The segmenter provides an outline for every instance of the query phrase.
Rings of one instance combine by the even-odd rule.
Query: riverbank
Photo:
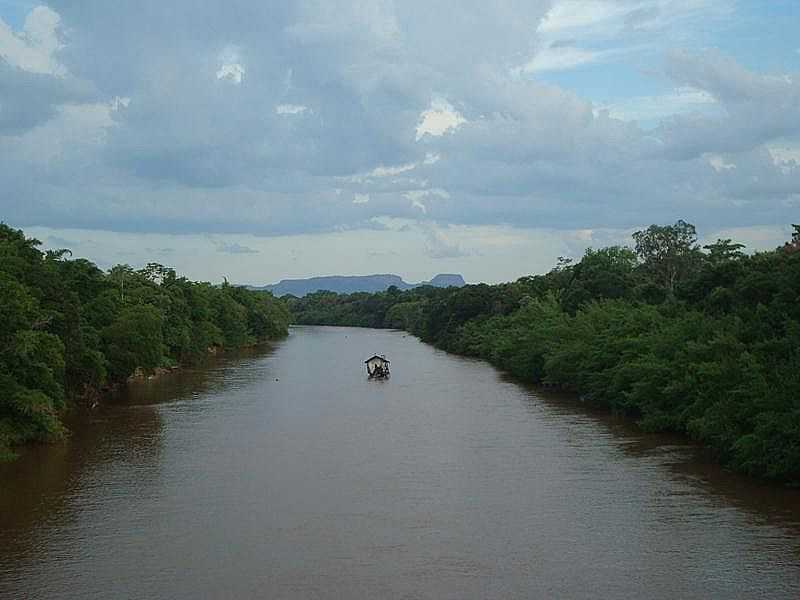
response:
[[[41,252],[39,242],[0,222],[0,360],[0,460],[14,458],[14,448],[29,442],[56,441],[65,435],[62,416],[69,403],[86,396],[93,404],[102,391],[119,385],[138,370],[147,375],[203,358],[209,348],[236,348],[286,336],[289,319],[285,304],[264,292],[254,292],[241,287],[189,281],[170,268],[153,262],[139,270],[120,264],[105,272],[85,259],[72,260],[68,250]]]
[[[403,329],[443,350],[486,360],[523,381],[571,388],[587,401],[635,420],[644,431],[680,433],[706,446],[722,464],[741,473],[790,485],[800,484],[800,278],[800,243],[753,255],[742,254],[740,246],[724,239],[701,250],[689,237],[655,257],[640,240],[669,229],[654,227],[636,234],[637,252],[618,247],[588,251],[579,263],[564,261],[548,274],[522,278],[512,283],[443,289],[391,290],[384,293],[342,295],[323,292],[288,301],[294,323],[359,326]],[[689,225],[680,222],[673,227],[685,233]]]
[[[704,335],[715,336],[698,324],[692,335],[678,341],[661,356],[666,365],[642,364],[653,358],[647,355],[652,348],[663,343],[659,336],[672,337],[677,329],[684,330],[685,324],[664,316],[659,310],[638,308],[632,311],[625,305],[591,307],[586,315],[581,311],[574,317],[567,317],[550,302],[535,302],[516,315],[516,320],[528,322],[518,330],[513,323],[494,331],[495,322],[466,323],[461,336],[442,342],[408,331],[423,341],[453,354],[485,360],[521,383],[530,384],[543,391],[557,391],[613,414],[622,415],[644,432],[672,432],[701,445],[707,455],[734,471],[790,487],[800,487],[800,445],[800,421],[793,412],[786,421],[784,406],[791,406],[791,398],[774,398],[771,404],[779,406],[778,412],[761,412],[750,418],[758,424],[749,430],[739,424],[723,438],[719,432],[732,426],[731,422],[742,417],[737,411],[746,400],[741,398],[732,406],[710,405],[710,400],[698,405],[678,396],[687,392],[687,379],[692,380],[703,370],[708,378],[702,388],[707,389],[719,384],[715,396],[724,396],[727,390],[743,393],[746,375],[740,371],[735,377],[728,371],[716,371],[709,364],[690,365],[680,359],[682,345],[701,344]],[[584,328],[582,321],[607,311],[613,315],[602,315],[599,327]],[[659,384],[648,378],[655,371],[662,375]],[[630,322],[638,333],[638,339],[630,339]],[[714,412],[704,421],[703,410]],[[753,359],[745,354],[738,361]],[[762,391],[764,399],[773,392]],[[642,319],[642,312],[648,312],[648,319]],[[605,357],[616,357],[606,364]]]

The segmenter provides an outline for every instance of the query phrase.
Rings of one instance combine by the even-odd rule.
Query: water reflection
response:
[[[132,382],[117,391],[94,410],[79,407],[65,417],[69,434],[63,442],[25,447],[13,463],[0,463],[0,575],[21,568],[26,561],[35,560],[37,550],[46,544],[46,537],[52,525],[66,526],[87,510],[113,486],[118,486],[117,495],[130,494],[132,502],[138,490],[153,486],[160,476],[162,440],[162,420],[158,405],[168,403],[184,403],[183,412],[195,412],[193,405],[224,390],[250,384],[259,376],[259,372],[249,367],[267,358],[275,349],[267,345],[228,353],[220,357],[210,357],[200,365],[176,371],[151,379]]]
[[[276,344],[256,346],[228,352],[223,355],[209,357],[202,364],[177,370],[154,378],[136,381],[130,383],[109,399],[109,404],[121,406],[143,406],[184,401],[217,394],[228,388],[234,388],[252,384],[262,373],[253,367],[269,357],[275,350]]]
[[[67,528],[74,526],[105,492],[105,485],[98,487],[95,482],[101,479],[109,484],[115,479],[120,483],[135,482],[142,486],[151,485],[158,476],[161,439],[160,435],[161,423],[157,412],[150,410],[129,411],[101,409],[89,415],[74,415],[70,420],[74,430],[64,443],[27,448],[15,463],[0,465],[0,597],[11,574],[22,572],[41,559],[41,552],[50,545],[50,535],[54,527]],[[18,590],[7,597],[22,598]]]
[[[600,426],[613,437],[614,445],[638,465],[651,464],[668,473],[674,482],[685,487],[687,494],[705,496],[719,507],[734,506],[748,513],[755,524],[775,526],[785,529],[788,536],[797,537],[796,551],[800,554],[800,489],[789,489],[779,484],[752,479],[722,468],[706,450],[681,435],[643,432],[628,418],[614,414],[581,401],[572,394],[543,389],[519,383],[528,391],[529,397],[525,403],[529,410],[537,411],[543,405],[561,418],[573,418],[575,423],[587,420]],[[502,375],[503,381],[514,382],[512,378]]]
[[[153,467],[158,464],[160,436],[160,420],[157,412],[150,410],[119,410],[103,407],[93,413],[73,414],[66,422],[72,431],[64,442],[24,448],[19,459],[11,463],[0,464],[0,535],[4,543],[8,531],[38,524],[43,516],[60,518],[65,499],[79,487],[86,472],[101,469],[109,462],[124,462],[134,460]]]

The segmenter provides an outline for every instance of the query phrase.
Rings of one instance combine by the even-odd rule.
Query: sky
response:
[[[800,221],[800,3],[796,0],[439,0],[266,0],[140,0],[136,2],[0,0],[0,219],[42,241],[45,248],[65,248],[100,265],[163,263],[194,279],[259,284],[290,278],[340,274],[398,273],[408,281],[426,280],[437,273],[461,273],[470,283],[507,281],[552,269],[558,256],[580,257],[586,248],[629,243],[633,230],[683,219],[696,225],[702,242],[731,237],[753,250],[775,248],[789,237],[790,223]]]

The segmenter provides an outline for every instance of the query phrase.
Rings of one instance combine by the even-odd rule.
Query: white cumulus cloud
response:
[[[438,98],[433,100],[429,108],[421,113],[419,122],[416,129],[416,140],[419,141],[427,134],[434,136],[441,136],[452,129],[456,129],[461,125],[467,121],[450,103],[443,99]]]
[[[218,79],[230,81],[237,84],[241,84],[245,75],[245,69],[241,64],[235,63],[222,65],[217,72],[216,75]]]
[[[59,15],[48,7],[40,6],[33,9],[26,18],[22,31],[18,33],[13,31],[9,25],[0,18],[0,56],[11,65],[29,72],[62,76],[66,74],[66,68],[58,62],[56,55],[61,48],[60,32],[61,20]]]

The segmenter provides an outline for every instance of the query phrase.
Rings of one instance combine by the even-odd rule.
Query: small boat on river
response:
[[[383,355],[378,355],[376,354],[365,361],[368,377],[370,379],[385,379],[390,377],[389,367],[390,361]]]

